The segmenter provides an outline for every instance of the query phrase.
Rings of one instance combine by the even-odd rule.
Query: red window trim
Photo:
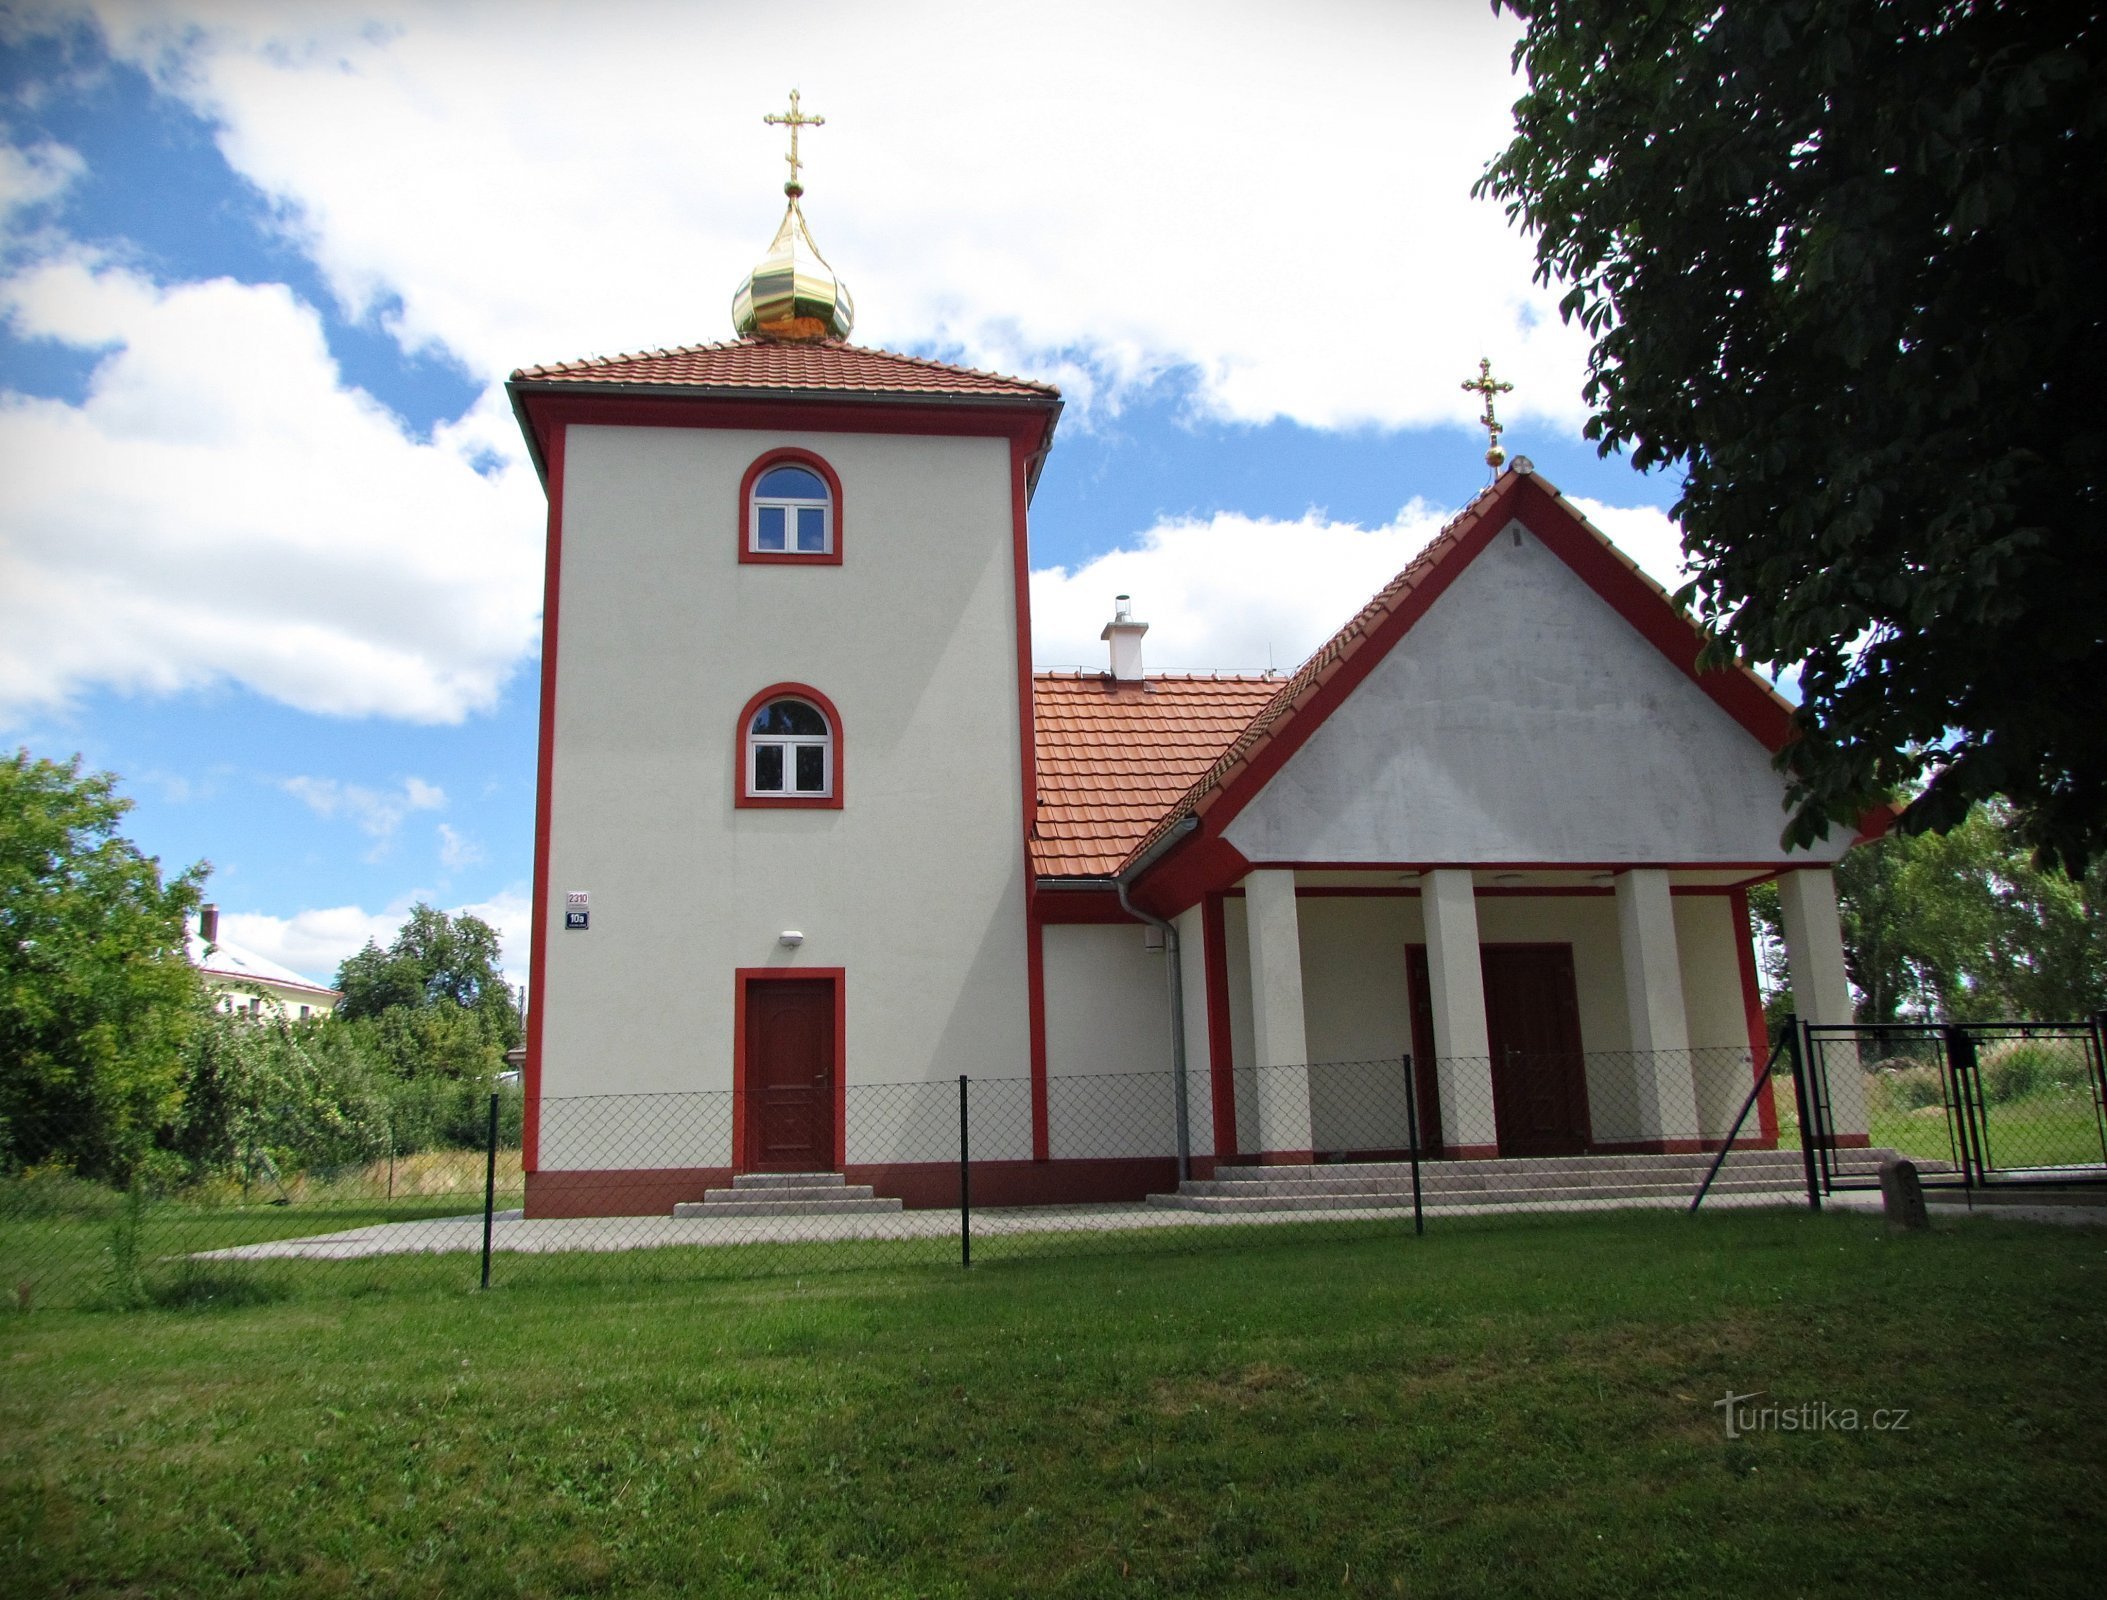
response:
[[[844,790],[844,742],[840,715],[829,697],[807,685],[787,681],[767,687],[752,696],[741,711],[734,730],[735,807],[761,809],[842,809]],[[793,698],[808,701],[821,712],[828,722],[831,792],[826,796],[756,794],[748,790],[748,735],[753,717],[768,702],[782,698]]]
[[[819,566],[842,564],[844,500],[840,477],[824,458],[809,450],[796,447],[781,447],[764,452],[747,468],[740,485],[737,508],[737,558],[741,564]],[[787,464],[800,465],[818,473],[826,481],[832,501],[830,550],[820,553],[758,551],[751,548],[751,520],[753,495],[759,478],[771,468]]]

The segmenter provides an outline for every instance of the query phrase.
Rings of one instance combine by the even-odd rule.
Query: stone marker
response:
[[[1918,1170],[1914,1162],[1907,1159],[1892,1157],[1883,1161],[1880,1168],[1880,1183],[1885,1219],[1890,1230],[1922,1231],[1929,1228],[1929,1220]]]

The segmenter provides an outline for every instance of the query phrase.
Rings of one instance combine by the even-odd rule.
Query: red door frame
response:
[[[845,1020],[845,968],[790,966],[736,969],[733,1056],[734,1090],[731,1164],[734,1174],[755,1170],[748,1158],[746,1108],[748,1096],[747,1014],[750,985],[760,983],[794,981],[831,981],[834,1025],[832,1132],[832,1169],[842,1171],[845,1164],[846,1025]]]

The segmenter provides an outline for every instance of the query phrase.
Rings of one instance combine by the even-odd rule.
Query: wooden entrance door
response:
[[[1499,1151],[1503,1157],[1579,1154],[1590,1142],[1585,1080],[1571,947],[1567,945],[1484,946],[1481,950]]]
[[[748,1170],[790,1172],[829,1171],[835,1167],[835,990],[831,979],[754,981],[747,985],[744,1078],[747,1103],[745,1165]]]

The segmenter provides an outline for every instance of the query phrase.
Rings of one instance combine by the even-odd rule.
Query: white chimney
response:
[[[1101,638],[1110,642],[1111,674],[1115,681],[1140,682],[1144,677],[1141,642],[1143,636],[1148,630],[1148,624],[1133,619],[1130,596],[1121,593],[1115,599],[1115,615],[1101,633]]]

